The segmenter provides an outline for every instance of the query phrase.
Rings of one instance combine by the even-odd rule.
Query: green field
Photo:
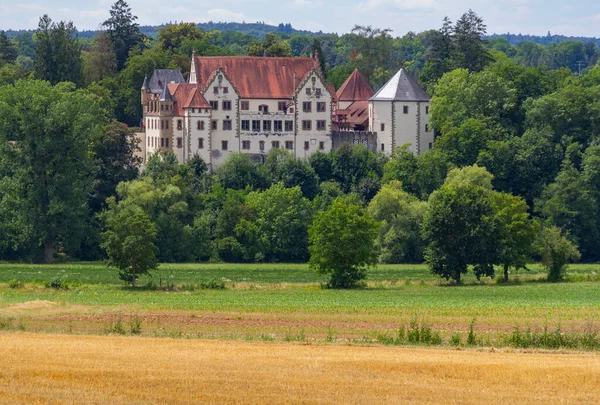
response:
[[[424,265],[384,265],[369,273],[368,283],[362,288],[347,290],[328,290],[320,286],[324,280],[308,269],[308,265],[270,264],[234,265],[226,264],[191,264],[163,265],[149,277],[140,280],[141,287],[133,290],[119,280],[116,271],[99,262],[52,265],[0,264],[0,329],[22,329],[27,331],[94,334],[102,333],[121,316],[130,321],[134,317],[142,319],[144,333],[148,335],[203,338],[251,339],[269,336],[275,339],[330,339],[334,336],[341,341],[394,334],[397,329],[414,321],[431,326],[447,341],[453,333],[460,333],[463,338],[472,321],[482,342],[497,342],[516,328],[533,330],[556,329],[570,333],[595,332],[600,321],[600,265],[578,265],[570,267],[566,282],[550,283],[543,281],[544,271],[538,266],[510,277],[514,280],[506,284],[489,279],[478,282],[472,277],[466,277],[466,286],[453,286],[429,274]],[[225,284],[225,289],[202,289],[199,284],[215,279]],[[63,288],[51,288],[50,283],[58,280]],[[152,288],[143,287],[151,281]]]

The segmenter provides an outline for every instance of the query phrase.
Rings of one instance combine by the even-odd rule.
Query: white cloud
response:
[[[368,0],[360,5],[366,9],[374,9],[383,6],[391,6],[401,10],[409,11],[412,10],[429,10],[434,8],[437,4],[435,0]]]
[[[324,4],[320,1],[310,0],[294,0],[294,5],[301,8],[313,8],[322,6]]]

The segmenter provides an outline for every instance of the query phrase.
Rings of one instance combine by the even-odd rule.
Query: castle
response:
[[[305,158],[318,151],[326,152],[344,143],[364,143],[375,152],[391,153],[394,147],[409,143],[412,153],[420,154],[432,148],[434,136],[429,124],[429,97],[411,76],[401,70],[376,93],[356,69],[338,91],[326,81],[316,58],[260,57],[204,57],[193,54],[189,80],[185,80],[180,70],[156,69],[150,78],[145,77],[141,91],[144,133],[140,134],[143,159],[157,152],[173,151],[181,163],[196,155],[200,156],[212,170],[217,167],[233,152],[250,153],[254,161],[261,162],[272,148],[284,148],[298,157]]]

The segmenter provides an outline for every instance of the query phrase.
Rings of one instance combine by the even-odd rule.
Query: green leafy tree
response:
[[[266,159],[265,166],[269,175],[269,179],[272,184],[280,182],[287,188],[299,186],[305,197],[311,200],[315,198],[318,193],[318,178],[314,170],[311,166],[308,161],[300,159],[284,149],[272,149]]]
[[[163,50],[177,51],[186,41],[195,41],[203,39],[206,35],[198,27],[195,23],[182,23],[178,24],[170,24],[159,29],[158,44]]]
[[[542,227],[538,236],[538,248],[540,253],[542,265],[548,270],[548,280],[554,282],[560,281],[564,278],[569,262],[579,260],[581,256],[575,244],[568,240],[557,227]]]
[[[263,192],[253,192],[248,195],[246,203],[252,212],[250,221],[252,237],[258,240],[260,245],[260,257],[268,261],[293,262],[304,262],[308,257],[308,235],[307,230],[312,220],[313,212],[311,204],[303,195],[299,187],[287,188],[281,183],[277,183]]]
[[[528,211],[528,207],[526,203],[522,198],[506,193],[493,192],[491,196],[491,199],[498,225],[497,230],[497,240],[500,247],[498,262],[503,268],[504,281],[507,282],[509,278],[509,268],[524,269],[535,253],[535,247],[536,235],[538,226],[537,222],[531,219]]]
[[[399,66],[389,66],[390,56],[392,52],[393,41],[390,35],[391,29],[385,29],[373,28],[370,26],[363,26],[357,25],[352,29],[352,33],[356,35],[356,51],[355,62],[358,68],[364,76],[373,84],[374,76],[377,68],[385,69],[395,68]]]
[[[466,274],[469,264],[473,266],[476,277],[494,275],[493,264],[497,261],[498,251],[496,236],[496,228],[495,213],[489,197],[491,190],[491,175],[485,176],[481,168],[452,169],[444,185],[430,196],[428,207],[423,224],[423,235],[428,244],[425,253],[425,259],[431,271],[447,280],[451,279],[460,284],[462,274]]]
[[[77,84],[81,84],[83,75],[83,63],[81,51],[81,46],[75,35],[76,29],[72,22],[66,22],[53,23],[48,15],[45,15],[40,18],[38,28],[35,35],[36,39],[34,65],[34,69],[36,77],[42,80],[48,80],[52,85],[62,82],[71,82]]]
[[[117,205],[113,197],[109,202],[109,209],[104,214],[106,230],[102,235],[103,240],[102,247],[106,250],[109,265],[118,268],[120,279],[129,283],[135,288],[137,279],[142,275],[147,274],[158,267],[155,226],[141,207],[133,205]]]
[[[381,223],[378,240],[378,244],[380,248],[380,263],[419,263],[423,261],[424,242],[420,232],[424,214],[427,208],[427,203],[420,200],[402,190],[402,185],[399,181],[393,180],[381,189],[369,204],[368,211],[375,219]]]
[[[268,179],[264,166],[253,163],[249,154],[241,153],[232,153],[216,171],[216,175],[217,181],[227,188],[242,190],[248,187],[253,190],[264,189],[268,188]]]
[[[292,50],[289,41],[283,39],[277,35],[272,33],[268,33],[263,40],[254,40],[248,44],[248,56],[256,56],[263,57],[265,54],[270,57],[292,57]]]
[[[343,199],[338,199],[325,211],[317,213],[312,224],[309,229],[309,237],[310,267],[320,274],[330,274],[328,286],[332,288],[349,288],[366,277],[367,270],[376,265],[378,258],[376,242],[379,225],[373,218],[358,205],[346,203]]]
[[[137,20],[137,16],[133,15],[127,2],[123,0],[117,0],[110,9],[110,18],[103,22],[102,26],[106,29],[111,40],[117,63],[117,71],[123,68],[131,50],[137,47],[143,47],[143,38],[138,25],[135,21]]]
[[[486,34],[487,30],[482,18],[470,9],[467,13],[465,13],[457,20],[454,29],[455,43],[455,54],[454,58],[458,67],[467,69],[472,72],[477,72],[483,70],[486,65],[492,60],[483,37]]]
[[[105,122],[105,116],[93,98],[82,92],[74,92],[67,88],[52,87],[48,82],[32,81],[19,81],[13,86],[0,87],[0,160],[6,171],[0,175],[13,185],[6,190],[0,190],[0,200],[7,198],[12,201],[22,214],[13,220],[22,222],[15,228],[27,233],[26,237],[17,239],[26,240],[34,247],[42,246],[46,263],[52,262],[54,248],[76,249],[83,238],[88,215],[87,200],[88,194],[92,191],[94,168],[90,152],[91,142],[100,138]],[[12,191],[14,195],[5,194]]]
[[[94,82],[98,82],[105,78],[114,76],[116,71],[117,65],[116,56],[113,49],[111,40],[107,33],[102,32],[93,39],[90,50],[84,53],[84,59],[83,67],[86,84],[90,84]]]
[[[18,56],[18,51],[16,47],[7,36],[5,31],[0,31],[0,67],[6,64],[11,64],[15,62]]]

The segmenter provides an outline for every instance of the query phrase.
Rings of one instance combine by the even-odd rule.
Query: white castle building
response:
[[[376,95],[359,72],[355,71],[337,92],[331,84],[326,83],[317,58],[241,57],[202,57],[193,55],[189,79],[187,83],[179,70],[156,69],[150,78],[146,77],[141,90],[144,132],[139,134],[144,162],[150,154],[172,150],[182,163],[196,155],[200,156],[211,169],[215,169],[233,152],[250,153],[255,161],[261,161],[272,148],[283,148],[304,159],[317,151],[327,152],[342,143],[365,143],[374,151],[391,152],[394,147],[410,143],[412,152],[419,154],[432,148],[433,134],[429,127],[429,97],[410,76],[401,69]]]

